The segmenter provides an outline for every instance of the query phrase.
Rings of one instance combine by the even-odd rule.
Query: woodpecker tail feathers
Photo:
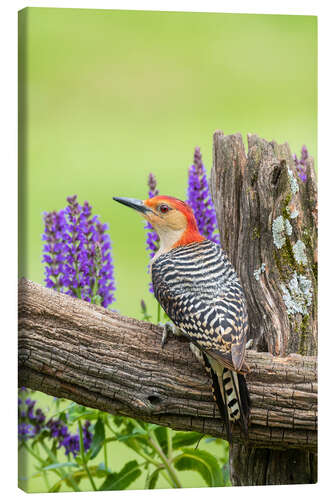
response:
[[[224,368],[223,370],[222,377],[218,377],[219,386],[224,404],[226,408],[229,422],[231,423],[238,422],[243,433],[247,438],[248,432],[248,423],[250,407],[250,401],[247,387],[245,379],[242,374]]]
[[[227,433],[230,444],[232,441],[231,425],[234,423],[238,423],[244,436],[248,437],[248,422],[250,410],[250,401],[247,387],[245,379],[243,375],[234,371],[224,368],[221,376],[217,377],[219,389],[223,403],[223,409],[221,414],[225,419],[227,427]]]
[[[250,411],[250,400],[248,391],[246,381],[243,375],[227,368],[221,367],[218,371],[214,362],[212,367],[212,364],[206,356],[204,356],[206,365],[210,367],[213,385],[213,394],[221,415],[226,425],[227,438],[230,443],[232,442],[232,435],[231,428],[233,423],[238,423],[244,436],[248,437],[248,423]]]

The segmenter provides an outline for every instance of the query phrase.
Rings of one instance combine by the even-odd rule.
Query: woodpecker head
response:
[[[138,211],[153,227],[160,237],[161,246],[161,253],[173,248],[195,242],[203,241],[205,238],[200,235],[198,228],[192,209],[184,202],[173,197],[167,196],[156,196],[143,201],[130,198],[122,198],[114,197],[113,199]]]

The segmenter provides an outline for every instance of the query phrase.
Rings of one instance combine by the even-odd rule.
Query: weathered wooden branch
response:
[[[38,284],[22,279],[19,284],[19,384],[54,396],[67,398],[81,404],[120,415],[124,415],[169,426],[175,429],[193,430],[214,436],[225,437],[225,430],[210,390],[210,383],[205,371],[190,351],[188,342],[172,337],[167,345],[161,350],[161,328],[153,324],[124,317],[103,308],[46,288]],[[274,357],[269,353],[249,351],[245,357],[252,371],[247,379],[252,403],[251,423],[249,435],[249,443],[258,447],[285,449],[289,447],[312,451],[316,449],[316,390],[316,358],[293,355],[283,358]],[[237,425],[232,433],[236,442],[240,438]]]

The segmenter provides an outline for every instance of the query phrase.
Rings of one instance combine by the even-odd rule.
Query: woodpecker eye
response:
[[[163,204],[158,207],[159,211],[163,214],[166,214],[170,209],[170,207],[164,203],[161,203]]]
[[[161,204],[159,207],[160,212],[163,213],[167,213],[169,210],[169,206],[165,204]]]

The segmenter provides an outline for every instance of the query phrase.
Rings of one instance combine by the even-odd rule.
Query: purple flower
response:
[[[25,441],[37,437],[42,434],[42,436],[52,439],[58,444],[58,448],[64,447],[66,456],[72,453],[74,457],[80,452],[80,442],[79,433],[73,434],[70,433],[66,424],[61,418],[57,419],[51,418],[46,422],[46,416],[40,408],[35,409],[36,401],[28,397],[25,400],[20,396],[18,410],[18,436],[20,441]],[[83,440],[85,452],[89,449],[91,445],[93,436],[90,430],[90,423],[87,419],[83,427]]]
[[[48,430],[51,437],[58,442],[58,448],[64,447],[65,451],[65,455],[69,455],[71,452],[74,457],[79,453],[80,449],[80,442],[79,433],[73,434],[70,433],[67,426],[65,424],[61,419],[51,419],[47,422],[46,426]],[[86,452],[90,448],[92,440],[92,434],[89,429],[90,425],[90,421],[86,421],[83,427],[83,438],[84,448]]]
[[[83,428],[83,438],[84,448],[86,452],[90,447],[92,442],[93,436],[90,430],[90,422],[87,420],[84,425]]]
[[[64,258],[65,244],[63,240],[63,235],[67,228],[65,213],[62,209],[61,211],[57,212],[44,213],[45,231],[42,238],[45,241],[43,261],[46,264],[45,269],[45,276],[46,286],[55,289],[60,290],[63,284],[61,276],[64,272]]]
[[[303,182],[306,182],[307,178],[306,171],[308,157],[309,159],[308,151],[305,145],[303,145],[301,151],[301,155],[300,159],[298,159],[296,154],[294,154],[294,158],[295,164],[298,174],[298,175]]]
[[[111,248],[111,242],[109,237],[105,232],[108,228],[107,224],[103,224],[96,219],[96,231],[94,235],[94,248],[92,251],[91,257],[96,259],[97,267],[95,270],[95,274],[98,284],[97,294],[104,299],[102,301],[102,306],[107,307],[115,300],[112,292],[115,291],[115,287],[113,275],[114,267],[112,263]]]
[[[151,224],[148,221],[144,228],[147,229],[146,249],[149,251],[149,255],[152,259],[159,248],[159,236],[154,230]],[[160,192],[156,189],[157,183],[156,178],[151,172],[148,177],[148,185],[149,189],[148,196],[150,198],[157,196]],[[149,285],[149,291],[153,294],[153,287],[151,282]],[[148,273],[149,271],[149,265],[148,267]]]
[[[18,427],[18,432],[19,440],[26,440],[34,437],[39,434],[42,429],[42,426],[45,420],[45,416],[41,409],[35,409],[36,401],[30,399],[29,397],[24,400],[21,396],[18,401],[18,418],[19,422]]]
[[[98,217],[92,215],[92,208],[86,200],[82,206],[77,201],[77,195],[67,198],[68,206],[63,210],[56,212],[44,213],[45,228],[43,238],[45,242],[43,260],[45,265],[46,286],[57,290],[72,296],[79,297],[89,302],[100,302],[105,308],[115,300],[113,293],[115,289],[111,251],[111,242],[109,236],[105,233],[109,226],[101,223]]]
[[[190,167],[188,173],[188,188],[187,192],[188,200],[187,202],[193,211],[198,225],[199,232],[208,239],[216,243],[220,243],[218,234],[216,234],[217,228],[217,219],[208,184],[206,170],[202,162],[202,158],[200,148],[196,146],[194,153],[194,162]]]
[[[26,440],[34,437],[35,435],[35,428],[31,424],[24,422],[22,422],[18,424],[18,437],[20,441],[26,441]]]
[[[48,429],[51,437],[56,439],[60,442],[62,442],[64,438],[68,436],[69,432],[68,433],[68,428],[61,419],[56,419],[50,418],[46,424],[46,426]]]

